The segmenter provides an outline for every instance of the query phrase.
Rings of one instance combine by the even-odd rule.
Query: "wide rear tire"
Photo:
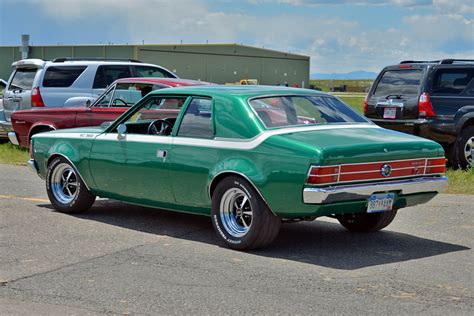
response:
[[[337,215],[336,217],[340,224],[348,230],[354,232],[360,232],[365,233],[378,231],[388,226],[393,220],[397,214],[397,210],[393,210],[388,212],[372,213],[351,214],[347,214]]]
[[[82,180],[74,166],[66,159],[62,157],[57,157],[49,164],[46,177],[46,188],[49,199],[54,208],[59,211],[65,213],[79,213],[90,209],[96,198],[88,189]]]
[[[227,247],[239,250],[248,250],[263,247],[271,243],[277,237],[281,224],[281,218],[273,214],[254,187],[245,180],[239,177],[232,176],[222,180],[217,186],[212,197],[212,223],[217,234]]]

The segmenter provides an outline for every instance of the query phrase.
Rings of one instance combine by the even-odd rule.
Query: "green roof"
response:
[[[277,94],[282,95],[330,95],[321,91],[298,88],[293,88],[281,86],[275,86],[231,85],[210,85],[200,86],[195,86],[181,87],[157,90],[150,93],[153,94],[190,94],[223,95],[247,96],[266,95],[273,95]]]

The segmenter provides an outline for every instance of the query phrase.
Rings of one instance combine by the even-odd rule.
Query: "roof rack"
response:
[[[409,60],[404,60],[406,61],[401,61],[400,64],[417,63],[440,63],[440,60],[426,61]]]
[[[474,63],[474,60],[472,59],[444,59],[440,61],[440,64],[447,64],[464,63]]]
[[[446,64],[465,63],[474,63],[474,60],[472,59],[441,59],[443,60],[424,61],[409,60],[401,61],[400,64],[408,64],[425,63],[442,64]]]
[[[142,63],[141,61],[133,59],[112,58],[89,57],[58,57],[60,58],[56,58],[52,59],[52,62],[56,62],[75,61],[120,61],[131,62]]]

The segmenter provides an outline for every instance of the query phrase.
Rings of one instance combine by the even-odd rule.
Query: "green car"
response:
[[[54,208],[67,214],[89,210],[97,196],[146,206],[210,216],[218,236],[226,246],[235,249],[251,249],[267,245],[275,239],[282,223],[287,221],[310,220],[323,216],[335,217],[349,231],[366,232],[378,231],[391,223],[398,209],[427,202],[446,186],[444,151],[436,142],[377,127],[334,96],[311,90],[255,86],[203,86],[160,90],[150,93],[110,125],[105,126],[54,131],[35,135],[32,140],[30,165],[46,182],[47,193]]]

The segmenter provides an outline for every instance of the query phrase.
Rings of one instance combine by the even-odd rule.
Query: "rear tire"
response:
[[[227,247],[238,250],[248,250],[266,246],[272,242],[278,234],[281,224],[281,218],[273,214],[254,187],[240,177],[231,176],[222,180],[217,186],[212,197],[212,223],[217,234]]]
[[[96,197],[89,191],[74,167],[69,161],[62,157],[57,157],[49,164],[46,177],[46,188],[49,199],[55,209],[61,212],[70,214],[83,212],[89,209],[94,202]]]
[[[370,232],[375,232],[380,230],[388,226],[393,220],[397,214],[397,210],[393,210],[388,212],[372,213],[351,214],[347,214],[337,215],[336,217],[340,224],[348,230],[354,232],[361,232],[365,233]]]
[[[474,149],[474,126],[468,126],[463,129],[460,134],[454,146],[453,151],[453,157],[452,166],[455,168],[459,168],[466,169],[470,167],[474,167],[473,163]]]

